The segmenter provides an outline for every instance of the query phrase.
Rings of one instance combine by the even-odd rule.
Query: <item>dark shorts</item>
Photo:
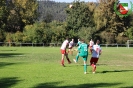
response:
[[[93,63],[97,63],[99,58],[93,57],[91,57],[90,61],[91,65]]]

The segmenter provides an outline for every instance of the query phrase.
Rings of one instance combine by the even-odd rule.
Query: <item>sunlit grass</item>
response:
[[[97,65],[97,70],[96,74],[92,74],[91,69],[89,65],[89,60],[91,56],[89,53],[89,55],[87,65],[88,63],[88,74],[83,74],[83,61],[81,57],[80,56],[79,61],[76,65],[75,63],[68,64],[66,60],[65,59],[65,63],[66,67],[62,67],[60,64],[61,56],[60,51],[60,47],[0,47],[0,82],[1,88],[90,88],[95,87],[93,88],[99,87],[103,87],[107,88],[109,87],[116,88],[120,87],[131,88],[133,87],[132,81],[133,77],[132,78],[133,70],[133,55],[132,53],[133,49],[131,48],[118,48],[114,47],[110,48],[106,48],[102,47],[103,52],[101,56]],[[72,60],[76,55],[76,51],[75,51],[73,56],[69,55],[70,58],[72,62]]]

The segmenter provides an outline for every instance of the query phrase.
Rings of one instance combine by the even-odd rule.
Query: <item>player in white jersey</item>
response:
[[[74,43],[74,39],[72,39],[69,44],[69,45],[68,49],[69,47],[68,54],[70,51],[71,55],[73,55],[73,51]]]
[[[91,39],[89,43],[89,48],[91,55],[92,53],[92,48],[94,44],[93,40]]]
[[[92,72],[95,73],[96,69],[96,64],[98,61],[99,57],[101,54],[102,50],[99,44],[100,42],[101,41],[97,40],[95,46],[94,44],[91,50],[92,50],[92,56],[90,60],[90,64],[92,67]]]
[[[68,38],[66,38],[66,39],[62,44],[61,48],[60,48],[62,56],[61,61],[61,65],[64,66],[64,59],[66,55],[66,58],[68,62],[68,63],[72,63],[71,62],[68,57],[68,52],[67,54],[66,49],[69,43]]]

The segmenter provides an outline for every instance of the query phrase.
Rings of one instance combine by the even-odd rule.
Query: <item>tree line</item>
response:
[[[128,16],[121,16],[123,17],[118,16],[115,12],[114,7],[116,0],[100,0],[97,3],[91,2],[75,1],[71,2],[72,6],[71,8],[69,7],[70,3],[61,3],[53,1],[45,0],[46,1],[30,0],[1,0],[0,3],[0,42],[9,42],[36,43],[52,43],[50,42],[58,43],[62,43],[62,42],[66,37],[73,38],[76,40],[79,38],[84,38],[88,42],[91,38],[95,40],[98,39],[103,43],[110,44],[114,43],[118,43],[125,44],[127,40],[132,39],[133,39],[133,13],[132,13]]]

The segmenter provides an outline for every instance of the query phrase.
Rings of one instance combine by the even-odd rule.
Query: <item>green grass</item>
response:
[[[132,88],[133,86],[133,57],[133,48],[115,48],[117,47],[108,48],[102,47],[103,52],[101,56],[97,65],[97,70],[96,74],[92,74],[91,69],[89,65],[89,60],[91,56],[92,55],[89,55],[87,65],[88,63],[88,74],[83,74],[83,61],[81,57],[80,56],[79,61],[76,65],[75,63],[68,64],[66,60],[65,59],[65,63],[66,67],[62,67],[60,64],[61,56],[60,51],[60,47],[0,47],[0,87],[3,88],[94,88],[100,87],[111,88]],[[73,58],[75,58],[76,53],[75,51],[73,56],[69,55],[71,62]]]

